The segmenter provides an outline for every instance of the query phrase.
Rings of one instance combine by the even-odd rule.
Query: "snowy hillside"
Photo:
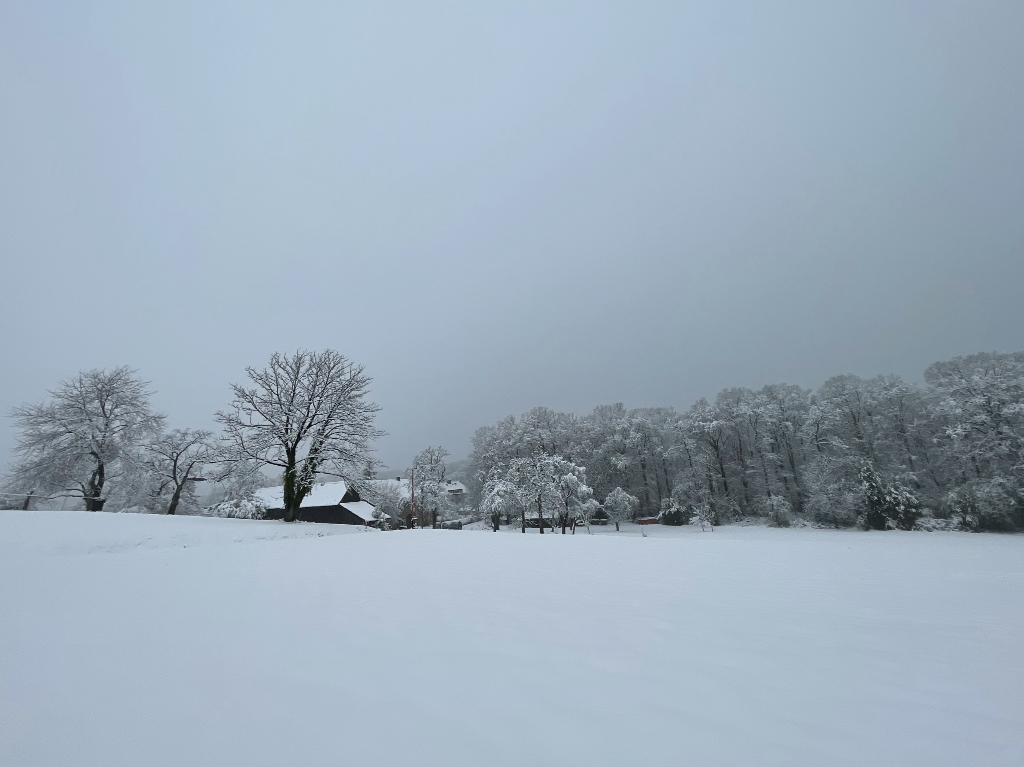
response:
[[[0,512],[0,764],[9,765],[749,765],[1024,765],[1024,537],[946,533],[869,533],[725,527],[708,534],[686,527],[669,537],[524,535],[424,530],[381,533],[343,526],[101,513]]]
[[[110,553],[137,550],[210,546],[373,532],[360,527],[339,525],[291,525],[278,521],[261,521],[219,518],[202,518],[183,516],[159,516],[140,514],[86,513],[75,511],[56,511],[34,512],[0,511],[0,557],[24,555],[52,555]]]

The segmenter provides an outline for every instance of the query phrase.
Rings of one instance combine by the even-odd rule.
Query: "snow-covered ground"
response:
[[[1023,765],[1024,748],[1024,537],[943,533],[872,533],[744,528],[652,530],[653,535],[516,535],[430,530],[383,533],[339,526],[76,512],[0,512],[0,765],[733,765]]]

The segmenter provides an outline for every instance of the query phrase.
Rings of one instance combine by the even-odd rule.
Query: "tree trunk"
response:
[[[300,501],[296,501],[296,483],[295,452],[290,449],[286,454],[286,466],[284,474],[283,497],[284,495],[284,513],[283,520],[286,522],[293,522],[297,520],[299,511],[299,505]]]
[[[184,483],[180,484],[182,485],[177,486],[172,496],[167,512],[168,515],[174,515],[177,507],[179,503],[180,497]]]
[[[803,510],[804,493],[797,470],[794,452],[791,443],[787,437],[785,443],[786,450],[796,490],[796,497],[797,501],[796,506],[798,512],[802,514]]]
[[[944,485],[937,475],[931,462],[925,443],[924,443],[919,436],[916,440],[918,444],[921,448],[925,463],[930,477],[939,490],[944,490]]]
[[[711,446],[716,457],[724,493],[725,497],[732,497],[729,489],[726,471],[724,465],[724,459],[721,447],[721,445],[713,443]]]
[[[34,490],[28,493],[23,504],[22,510],[28,511],[30,506],[31,502],[34,495]]]
[[[537,499],[538,511],[538,515],[539,531],[541,535],[544,533],[544,524],[542,508],[542,500],[539,494]]]
[[[640,456],[640,464],[644,489],[644,510],[649,509],[651,503],[647,473],[646,460],[645,456],[641,453]]]
[[[101,460],[97,460],[97,465],[90,478],[89,484],[83,495],[87,511],[101,511],[106,500],[102,498],[102,494],[105,478],[105,466]]]

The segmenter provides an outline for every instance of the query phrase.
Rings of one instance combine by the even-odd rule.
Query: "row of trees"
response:
[[[587,483],[586,469],[563,456],[540,453],[513,457],[506,465],[492,467],[483,488],[483,496],[480,508],[494,530],[498,531],[502,516],[509,525],[514,517],[520,521],[522,532],[526,532],[527,520],[536,525],[542,535],[550,519],[552,527],[559,527],[564,535],[571,526],[574,532],[577,523],[587,524],[599,505],[593,498],[593,490]]]
[[[934,363],[925,372],[923,387],[893,377],[836,376],[814,391],[784,384],[723,390],[713,401],[701,399],[683,413],[670,408],[625,409],[621,404],[602,406],[582,418],[540,407],[477,431],[466,471],[471,503],[493,521],[535,520],[543,531],[547,519],[566,529],[595,511],[598,497],[613,520],[656,515],[673,524],[695,519],[710,525],[756,515],[782,526],[799,517],[824,525],[909,528],[923,516],[974,529],[1024,529],[1024,354],[985,353]],[[362,369],[335,351],[274,354],[265,368],[247,368],[248,384],[232,386],[233,402],[216,416],[224,432],[166,428],[166,419],[152,410],[147,385],[129,368],[84,372],[57,387],[46,401],[14,409],[19,435],[16,462],[3,490],[6,505],[29,506],[35,498],[74,497],[90,510],[135,508],[170,513],[196,509],[198,482],[217,481],[229,497],[242,498],[262,481],[268,467],[280,474],[285,490],[285,519],[292,520],[318,477],[340,477],[351,481],[374,475],[371,443],[380,433],[372,424],[378,408],[367,398],[370,380]],[[430,447],[417,456],[409,476],[417,496],[416,511],[436,520],[451,513],[445,487],[447,450]],[[402,495],[381,487],[375,502],[402,507]]]
[[[622,508],[622,496],[637,498],[630,515],[656,515],[676,524],[695,519],[713,524],[750,516],[767,517],[772,524],[785,525],[798,518],[829,526],[912,527],[922,515],[974,529],[1012,530],[1024,528],[1024,354],[983,353],[935,363],[926,370],[922,387],[892,375],[866,379],[851,375],[834,376],[814,391],[787,384],[725,389],[712,401],[701,399],[683,413],[670,408],[625,409],[621,404],[601,406],[583,417],[539,407],[476,431],[468,471],[472,497],[486,510],[507,509],[514,498],[520,504],[530,482],[512,483],[528,463],[533,477],[555,460],[585,470],[588,486],[611,510]],[[553,493],[548,507],[558,508]]]
[[[174,514],[182,510],[194,511],[198,505],[197,482],[218,481],[228,499],[242,499],[265,481],[265,468],[280,473],[284,487],[285,519],[292,522],[318,476],[354,478],[368,465],[372,466],[371,443],[381,433],[372,426],[377,407],[367,399],[370,381],[364,370],[333,350],[310,352],[301,350],[293,354],[274,354],[263,369],[247,368],[248,385],[232,385],[233,401],[216,416],[224,431],[219,437],[207,430],[166,429],[166,418],[152,410],[147,384],[130,367],[82,372],[54,389],[46,401],[17,408],[12,412],[19,431],[15,465],[3,485],[6,504],[28,508],[35,498],[79,498],[86,510],[96,511],[111,507]]]

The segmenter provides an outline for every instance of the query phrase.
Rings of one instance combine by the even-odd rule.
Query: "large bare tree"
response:
[[[117,475],[126,457],[145,439],[161,427],[164,417],[151,412],[147,386],[130,367],[119,367],[112,370],[94,370],[82,372],[50,391],[50,401],[14,408],[13,416],[20,431],[16,451],[18,458],[13,477],[27,494],[80,497],[89,511],[102,510],[108,494],[111,480]]]
[[[379,407],[366,399],[371,381],[361,365],[356,365],[334,350],[315,352],[301,350],[291,355],[275,353],[263,369],[246,368],[252,387],[232,385],[234,399],[229,410],[218,414],[234,461],[252,460],[283,469],[285,521],[296,521],[301,502],[309,493],[319,473],[352,481],[358,477],[370,458],[371,442],[383,433],[374,428],[373,421]]]

